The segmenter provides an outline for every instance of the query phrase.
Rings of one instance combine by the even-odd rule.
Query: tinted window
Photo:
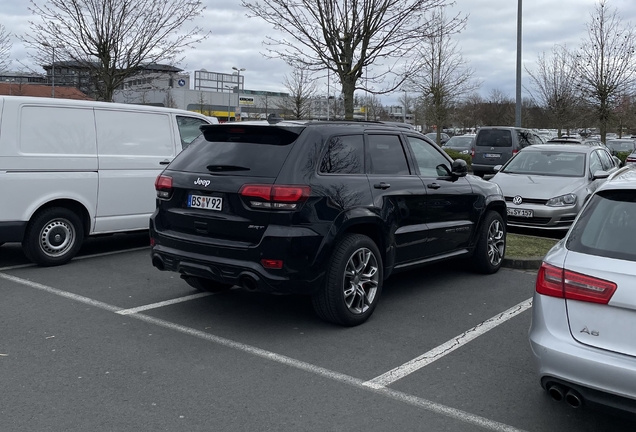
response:
[[[483,129],[479,131],[476,140],[476,146],[501,147],[512,147],[512,139],[510,130],[498,129]]]
[[[554,151],[525,151],[520,153],[506,165],[502,171],[506,173],[542,175],[570,177],[579,177],[584,175],[585,169],[585,154],[581,153]]]
[[[281,128],[269,126],[258,127],[210,125],[204,128],[204,132],[176,157],[170,165],[170,170],[201,173],[213,173],[219,175],[225,175],[261,177],[277,177],[299,133]]]
[[[431,145],[426,141],[413,137],[409,136],[408,140],[419,168],[421,175],[427,177],[436,177],[448,175],[448,172],[437,168],[441,163],[449,168],[449,161]]]
[[[632,261],[636,261],[636,243],[633,239],[633,234],[636,230],[636,192],[632,190],[623,190],[621,191],[606,191],[593,196],[589,204],[584,210],[572,230],[566,246],[573,251],[592,255]]]
[[[370,164],[368,170],[369,174],[381,174],[406,175],[410,174],[405,154],[398,136],[394,135],[369,135],[367,152]]]
[[[177,116],[177,123],[181,139],[182,145],[183,150],[196,138],[201,134],[200,127],[202,125],[208,124],[208,122],[198,118],[182,116]]]
[[[341,174],[362,174],[364,171],[364,141],[362,135],[350,135],[348,136],[339,136],[333,137],[329,140],[325,154],[321,162],[320,169],[320,173]]]

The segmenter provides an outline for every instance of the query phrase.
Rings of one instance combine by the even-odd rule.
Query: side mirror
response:
[[[454,176],[459,177],[463,177],[467,175],[468,170],[468,166],[466,161],[462,159],[457,159],[452,163],[451,170],[451,174]]]
[[[596,170],[598,171],[594,172],[592,179],[594,180],[603,179],[607,179],[610,175],[611,174],[607,172],[602,170]]]
[[[493,169],[496,173],[500,171],[502,167],[502,165],[497,165],[493,167]]]

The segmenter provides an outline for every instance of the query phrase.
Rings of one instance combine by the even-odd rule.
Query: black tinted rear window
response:
[[[257,177],[277,177],[300,132],[273,127],[219,126],[203,127],[203,134],[193,141],[189,147],[178,155],[170,165],[171,170],[188,172]]]
[[[476,140],[476,146],[502,147],[512,147],[512,136],[510,130],[500,129],[487,129],[479,131]]]
[[[599,256],[632,261],[636,261],[636,243],[634,239],[636,232],[636,191],[624,191],[605,191],[594,196],[589,204],[582,213],[571,233],[566,246],[570,250],[591,255]]]

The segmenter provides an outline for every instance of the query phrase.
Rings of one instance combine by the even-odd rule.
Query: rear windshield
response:
[[[630,190],[622,190],[618,191],[606,191],[593,196],[590,203],[584,210],[571,232],[566,246],[570,250],[586,254],[632,261],[636,261],[636,242],[634,238],[636,234],[636,191]]]
[[[634,150],[636,145],[636,141],[608,141],[607,143],[607,147],[617,152],[630,152],[630,153]]]
[[[479,131],[476,140],[476,146],[501,147],[512,147],[512,136],[510,130],[500,129],[486,129]]]
[[[191,145],[178,155],[170,165],[169,169],[177,171],[224,175],[259,177],[277,177],[301,130],[291,130],[269,126],[258,127],[214,125],[201,128],[204,133],[194,140]]]

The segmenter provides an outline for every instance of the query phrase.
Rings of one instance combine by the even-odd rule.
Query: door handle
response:
[[[435,183],[431,183],[427,185],[428,188],[433,189],[439,189],[441,186],[439,184]]]
[[[158,163],[161,165],[169,165],[171,161],[169,160],[164,160]]]
[[[378,184],[374,184],[374,188],[379,189],[380,189],[384,190],[389,188],[390,186],[390,184],[383,182],[382,182]]]

